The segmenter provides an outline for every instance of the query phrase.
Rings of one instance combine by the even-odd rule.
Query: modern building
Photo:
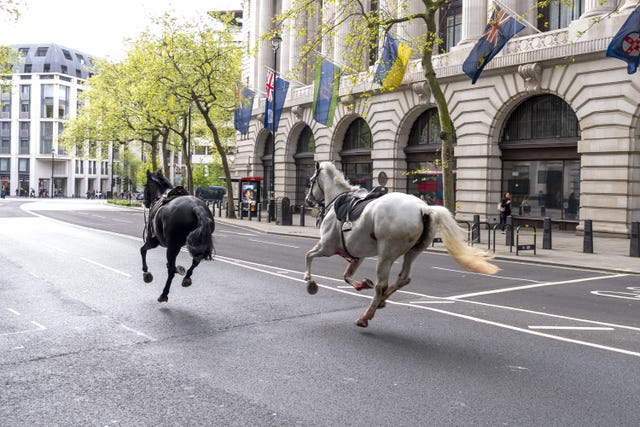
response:
[[[626,62],[604,56],[608,45],[637,4],[637,0],[572,0],[572,8],[557,0],[539,11],[536,0],[503,0],[497,3],[525,20],[528,26],[509,41],[501,52],[488,64],[475,85],[462,71],[462,64],[487,25],[493,4],[487,0],[451,0],[441,9],[437,20],[446,49],[433,59],[436,74],[447,100],[455,131],[456,218],[470,221],[477,213],[482,221],[493,222],[499,217],[496,206],[503,192],[510,191],[513,196],[514,214],[534,218],[548,217],[582,228],[585,220],[591,220],[595,232],[627,236],[632,222],[640,220],[640,87],[638,74],[628,74]],[[341,79],[340,100],[332,127],[323,126],[312,119],[313,70],[296,70],[302,46],[313,33],[322,19],[331,19],[339,8],[332,9],[328,3],[316,2],[318,8],[280,31],[283,41],[276,53],[262,36],[274,26],[272,18],[290,6],[291,0],[274,1],[257,0],[244,2],[244,40],[247,50],[243,71],[244,82],[261,94],[256,97],[249,134],[237,137],[234,167],[236,176],[264,177],[268,190],[273,169],[276,196],[288,196],[293,204],[302,205],[306,180],[312,173],[314,162],[328,160],[337,163],[351,181],[369,188],[385,181],[390,190],[425,196],[433,203],[441,203],[438,162],[440,141],[437,111],[416,50],[400,87],[392,92],[380,92],[371,75],[383,44],[380,36],[378,52],[367,52],[363,68],[370,70],[356,85],[346,76]],[[276,69],[291,82],[275,140],[263,126],[266,68]],[[324,39],[320,52],[340,65],[345,62],[345,30]],[[393,29],[399,39],[410,44],[425,34],[425,27],[415,20]],[[364,0],[364,4],[375,12],[397,3],[390,0]],[[410,0],[408,13],[424,7],[422,1]],[[255,56],[250,54],[254,45],[259,47]]]
[[[77,114],[80,94],[93,66],[91,55],[54,44],[23,44],[10,46],[22,54],[8,85],[3,86],[0,95],[1,110],[0,115],[0,181],[7,194],[26,196],[33,194],[37,197],[83,197],[92,192],[106,192],[111,189],[110,153],[101,154],[95,144],[89,146],[85,153],[69,152],[60,145],[58,140],[67,120]]]

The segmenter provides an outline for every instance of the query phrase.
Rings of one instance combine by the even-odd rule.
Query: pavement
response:
[[[584,252],[585,242],[584,236],[573,231],[562,231],[553,229],[551,233],[551,249],[543,249],[543,230],[537,230],[535,238],[535,250],[518,250],[516,254],[515,237],[513,246],[506,245],[507,237],[498,230],[495,235],[495,253],[493,243],[494,239],[493,232],[491,236],[492,244],[488,250],[488,231],[483,229],[480,237],[481,242],[473,245],[494,253],[496,259],[526,262],[548,265],[574,267],[607,272],[630,274],[640,274],[640,257],[631,257],[631,238],[592,236],[592,253]],[[314,239],[319,239],[319,228],[315,227],[316,218],[310,215],[305,216],[304,226],[300,225],[300,215],[293,214],[293,225],[280,225],[275,222],[268,222],[264,214],[260,222],[256,218],[250,219],[231,219],[219,216],[216,209],[214,218],[217,222],[260,232],[273,234],[292,235]],[[534,244],[534,235],[532,229],[520,229],[518,242],[521,246]],[[437,251],[446,252],[443,243],[436,243],[426,251]],[[313,246],[310,241],[309,249]]]

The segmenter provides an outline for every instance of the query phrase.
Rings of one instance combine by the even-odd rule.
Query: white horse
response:
[[[366,205],[359,218],[346,223],[337,219],[334,203],[339,196],[353,192],[360,187],[350,185],[341,172],[330,162],[316,163],[316,171],[310,179],[310,186],[305,199],[308,205],[324,205],[326,212],[320,228],[320,240],[306,255],[306,269],[304,278],[307,283],[307,290],[311,295],[317,292],[318,286],[311,276],[311,263],[313,258],[320,256],[329,257],[337,254],[347,258],[349,264],[344,274],[344,280],[358,290],[373,286],[370,280],[357,281],[351,278],[366,256],[378,256],[374,297],[366,310],[356,323],[359,327],[367,327],[377,308],[385,306],[385,302],[395,291],[410,283],[410,267],[418,255],[426,249],[433,240],[438,230],[449,253],[461,266],[468,270],[485,274],[494,274],[500,269],[487,261],[492,258],[486,253],[469,246],[466,242],[466,231],[458,225],[447,208],[440,206],[431,206],[414,196],[403,193],[389,193],[373,200]],[[388,278],[393,262],[404,254],[402,267],[397,279],[392,285],[388,287]]]

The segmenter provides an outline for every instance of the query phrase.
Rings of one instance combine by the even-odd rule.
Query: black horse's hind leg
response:
[[[186,275],[183,279],[182,284],[183,287],[188,287],[192,285],[192,283],[191,276],[195,268],[199,265],[200,261],[199,259],[194,258],[192,262],[192,263],[191,267],[187,270]]]
[[[148,267],[146,261],[146,256],[148,249],[153,249],[159,245],[158,241],[154,238],[146,241],[144,245],[140,249],[142,260],[143,279],[145,283],[149,283],[153,281],[153,275],[148,271]]]
[[[167,266],[168,276],[162,293],[158,299],[158,302],[168,302],[168,296],[172,281],[176,273],[177,269],[175,264],[176,262],[177,256],[180,250],[179,246],[176,248],[170,245],[167,249]]]

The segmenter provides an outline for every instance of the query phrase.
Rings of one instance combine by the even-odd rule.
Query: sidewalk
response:
[[[584,237],[573,232],[568,232],[553,230],[551,238],[551,249],[543,249],[543,231],[538,229],[536,239],[536,254],[531,250],[520,251],[516,256],[515,237],[511,252],[506,243],[506,235],[496,232],[495,258],[551,265],[578,267],[609,272],[640,274],[640,257],[630,257],[630,239],[593,236],[593,253],[583,253]],[[274,222],[266,222],[266,215],[262,217],[262,221],[243,219],[229,219],[222,217],[217,217],[217,210],[214,217],[217,222],[266,233],[275,234],[293,235],[315,239],[319,239],[319,229],[315,227],[315,217],[309,215],[305,216],[305,226],[300,226],[300,220],[299,215],[293,214],[293,226],[286,226],[278,225]],[[520,245],[532,244],[534,240],[532,230],[520,229]],[[481,243],[475,243],[476,247],[487,249],[487,230],[482,230],[481,237]],[[437,243],[427,250],[446,252],[443,243]],[[309,250],[314,244],[311,240],[309,244]]]

